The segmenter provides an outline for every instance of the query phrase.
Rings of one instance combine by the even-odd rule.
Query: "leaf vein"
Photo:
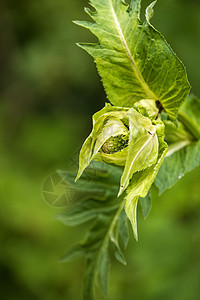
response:
[[[144,89],[148,96],[149,97],[155,99],[157,99],[156,95],[151,91],[145,81],[137,67],[135,62],[132,56],[129,48],[126,42],[124,35],[122,31],[118,20],[114,9],[112,1],[110,0],[110,5],[113,17],[118,31],[119,35],[124,47],[128,57],[131,62],[134,72]]]

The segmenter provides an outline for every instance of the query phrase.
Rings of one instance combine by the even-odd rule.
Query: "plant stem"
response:
[[[192,119],[187,116],[184,112],[180,111],[178,115],[178,119],[192,135],[196,140],[199,140],[200,138],[200,127],[198,127],[196,123],[192,121]]]
[[[180,141],[176,143],[174,143],[170,145],[169,146],[168,151],[166,155],[166,157],[167,157],[171,155],[175,152],[187,146],[193,142],[189,140],[182,140],[184,141]]]

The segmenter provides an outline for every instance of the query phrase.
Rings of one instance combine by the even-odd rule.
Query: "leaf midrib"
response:
[[[129,165],[129,170],[131,170],[133,166],[133,165],[138,157],[147,145],[148,143],[152,141],[155,136],[156,138],[156,134],[155,132],[151,132],[150,136],[149,137],[137,153],[132,161],[130,167]],[[127,186],[127,182],[129,182],[129,178],[130,172],[128,172],[124,180],[124,177],[123,180],[124,184],[121,185],[120,190],[118,195],[121,195],[124,190],[125,190]]]
[[[135,74],[141,85],[145,91],[147,95],[150,99],[158,100],[158,99],[151,89],[149,87],[145,81],[135,62],[130,50],[127,44],[126,40],[122,31],[116,14],[114,9],[112,0],[109,0],[111,10],[114,20],[114,24],[115,22],[116,26],[119,36],[124,48],[128,58],[129,58],[130,61]]]
[[[95,266],[99,266],[98,265],[100,261],[101,256],[106,246],[109,242],[110,236],[113,229],[124,207],[125,203],[125,199],[123,199],[118,209],[114,215],[111,222],[109,227],[103,239],[102,244],[99,249],[98,252],[96,260]],[[95,277],[96,277],[98,272],[96,268],[95,273]]]
[[[155,136],[155,132],[152,132],[146,141],[137,153],[131,163],[130,170],[138,157],[142,152],[144,149],[148,144],[148,143],[152,141],[152,140]]]

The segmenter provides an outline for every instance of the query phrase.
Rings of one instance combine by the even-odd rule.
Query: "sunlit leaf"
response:
[[[120,185],[120,190],[119,195],[128,187],[129,181],[132,177],[134,173],[145,169],[156,163],[158,155],[158,140],[156,132],[156,127],[151,122],[151,120],[143,116],[137,112],[133,109],[130,109],[128,113],[129,117],[130,135],[129,143],[128,148],[128,153],[124,170],[121,180]]]
[[[129,186],[127,192],[126,201],[126,205],[125,207],[127,215],[129,218],[132,225],[133,230],[136,240],[138,240],[137,225],[137,208],[138,198],[140,197],[144,198],[147,194],[157,175],[159,169],[163,162],[165,156],[168,150],[167,144],[164,141],[164,127],[162,123],[163,122],[158,122],[157,127],[157,132],[159,144],[159,149],[158,158],[156,163],[150,167],[142,171],[135,173],[132,178]]]
[[[134,103],[142,99],[152,99],[160,102],[162,106],[173,121],[177,114],[179,107],[186,98],[190,89],[184,66],[173,51],[164,38],[150,23],[150,19],[153,14],[153,8],[155,1],[146,9],[146,21],[140,22],[140,0],[132,0],[130,7],[123,0],[91,0],[90,3],[95,10],[94,12],[88,9],[85,10],[95,22],[76,21],[77,24],[88,29],[97,37],[99,42],[91,44],[81,43],[79,45],[94,57],[96,64],[109,100],[113,105],[129,107],[133,107]]]

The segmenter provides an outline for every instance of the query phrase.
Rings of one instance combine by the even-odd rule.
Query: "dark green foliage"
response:
[[[91,167],[86,170],[80,180],[76,184],[72,183],[76,175],[68,172],[59,172],[60,176],[64,179],[67,185],[76,189],[78,196],[70,201],[71,207],[65,212],[56,217],[65,224],[71,226],[79,225],[89,221],[93,221],[92,225],[89,230],[86,237],[83,242],[71,248],[67,254],[60,259],[65,262],[83,255],[86,257],[86,269],[84,279],[84,290],[83,294],[85,300],[93,299],[97,279],[99,274],[101,285],[105,293],[107,293],[108,286],[108,278],[110,262],[109,248],[111,244],[115,256],[118,261],[126,265],[126,262],[120,246],[122,241],[124,249],[127,245],[128,239],[128,231],[127,218],[124,212],[124,200],[120,197],[116,198],[121,174],[121,169],[95,162]]]

